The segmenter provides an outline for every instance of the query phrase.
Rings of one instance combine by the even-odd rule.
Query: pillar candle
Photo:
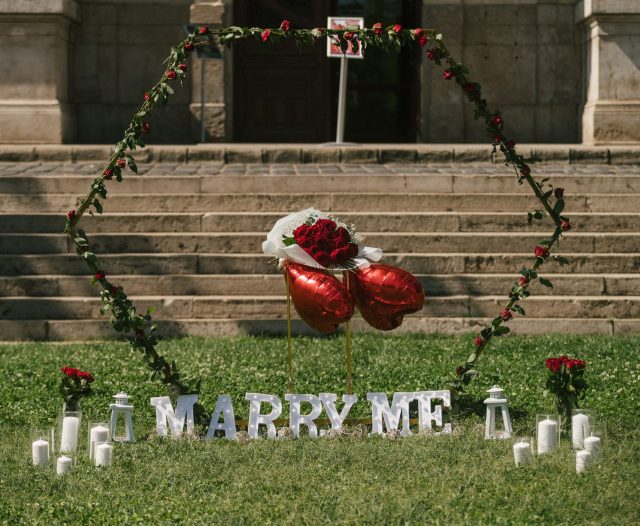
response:
[[[72,467],[72,458],[65,456],[60,456],[57,460],[57,464],[56,469],[57,475],[62,475],[71,471]]]
[[[578,413],[572,416],[572,440],[573,448],[578,449],[583,449],[583,444],[584,438],[590,436],[590,430],[589,417],[585,414]]]
[[[581,450],[576,452],[576,472],[579,473],[585,472],[587,468],[592,462],[592,453],[586,450]]]
[[[80,424],[80,418],[71,416],[63,417],[60,448],[60,452],[74,452],[77,447],[78,435]]]
[[[556,421],[550,419],[546,419],[539,422],[538,427],[538,446],[537,450],[539,454],[547,453],[557,445],[557,427],[558,425]]]
[[[95,444],[107,442],[109,437],[109,429],[103,426],[96,426],[91,429],[90,435],[89,454],[90,460],[93,460],[95,455]]]
[[[49,442],[45,440],[40,439],[32,442],[32,449],[33,465],[49,465]]]
[[[525,465],[530,464],[532,459],[531,445],[527,441],[524,441],[514,444],[513,449],[514,458],[516,466]]]
[[[107,466],[111,465],[112,461],[113,453],[113,447],[109,444],[104,443],[96,446],[95,449],[95,462],[96,466]]]
[[[594,461],[599,461],[601,458],[601,438],[594,436],[589,436],[584,439],[584,447],[586,451],[590,452]]]

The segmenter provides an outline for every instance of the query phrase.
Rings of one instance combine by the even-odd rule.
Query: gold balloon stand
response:
[[[288,393],[293,393],[294,380],[293,379],[293,365],[292,342],[292,325],[291,292],[290,279],[288,274],[285,270],[284,275],[286,284],[287,300],[287,350],[288,372]],[[353,369],[352,357],[351,318],[345,322],[345,343],[346,365],[346,393],[351,395],[353,391],[352,380],[352,367]],[[343,272],[343,281],[347,290],[349,287],[349,271]]]

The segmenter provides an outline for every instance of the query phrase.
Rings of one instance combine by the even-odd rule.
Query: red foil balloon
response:
[[[343,284],[327,272],[294,262],[285,262],[284,271],[289,280],[290,293],[293,304],[301,319],[311,327],[322,333],[335,332],[340,324],[347,321],[353,316],[354,308],[354,301],[352,295]]]
[[[420,311],[424,304],[424,290],[420,282],[411,274],[399,268],[382,264],[371,264],[370,266],[355,270],[348,275],[348,282],[349,290],[354,294],[356,306],[365,320],[373,327],[380,330],[393,330],[402,324],[404,315]]]

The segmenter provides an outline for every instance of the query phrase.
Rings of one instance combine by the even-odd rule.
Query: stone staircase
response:
[[[530,263],[535,244],[553,230],[548,219],[528,227],[525,213],[539,206],[526,185],[519,186],[510,168],[489,163],[417,164],[231,164],[208,163],[140,165],[141,176],[126,175],[124,183],[110,183],[105,215],[84,218],[82,224],[111,281],[122,285],[140,309],[155,305],[162,332],[172,335],[225,335],[243,333],[283,333],[286,329],[286,305],[284,281],[268,258],[261,254],[261,242],[275,221],[286,213],[314,206],[352,223],[366,236],[367,244],[384,249],[384,262],[412,271],[422,280],[428,296],[423,311],[408,317],[399,331],[474,332],[499,312],[520,268]],[[71,340],[117,337],[99,311],[98,289],[91,287],[87,269],[62,231],[65,211],[76,206],[99,167],[89,163],[30,163],[0,163],[0,340]],[[565,187],[566,212],[575,227],[561,244],[561,253],[571,261],[567,267],[549,261],[541,273],[555,284],[552,290],[535,283],[531,297],[522,303],[528,317],[516,316],[511,325],[515,333],[625,333],[638,331],[640,310],[640,167],[634,166],[543,164],[536,166],[536,176],[550,178],[555,187]],[[368,327],[358,317],[353,324],[357,331]],[[296,332],[310,332],[299,322],[294,323]]]

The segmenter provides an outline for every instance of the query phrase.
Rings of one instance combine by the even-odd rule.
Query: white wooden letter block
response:
[[[326,413],[331,423],[331,430],[341,430],[343,423],[350,411],[353,405],[357,402],[358,398],[357,395],[348,395],[346,394],[341,397],[344,404],[342,411],[339,414],[335,406],[335,403],[337,399],[337,395],[332,393],[320,393],[319,397],[324,407]]]
[[[150,398],[150,404],[156,408],[156,430],[159,436],[167,436],[167,424],[172,436],[177,437],[181,436],[186,422],[187,432],[192,432],[194,427],[194,414],[193,407],[199,398],[197,394],[191,395],[182,395],[178,397],[175,413],[169,396],[155,397]]]
[[[250,438],[257,438],[260,425],[267,425],[268,438],[275,438],[277,433],[273,420],[279,417],[282,411],[282,403],[278,396],[253,393],[246,393],[245,397],[250,403],[250,410],[248,428],[248,434]],[[273,410],[268,414],[260,414],[261,402],[270,403]]]
[[[402,426],[401,435],[407,435],[411,433],[410,424],[409,403],[416,398],[415,393],[411,392],[398,392],[393,395],[392,407],[390,409],[386,393],[367,393],[367,400],[371,402],[372,414],[372,434],[383,434],[383,420],[387,432],[397,429],[402,418]]]
[[[314,420],[319,417],[322,411],[322,404],[320,398],[314,395],[304,394],[286,394],[284,399],[290,402],[290,426],[292,434],[296,438],[300,436],[300,425],[307,425],[310,437],[318,437],[318,430]],[[311,412],[307,414],[301,414],[301,402],[308,402],[311,406]]]
[[[449,389],[440,391],[423,391],[415,393],[418,401],[419,429],[421,430],[426,429],[433,430],[432,423],[439,427],[443,427],[442,418],[442,407],[451,408],[451,398]],[[433,434],[452,433],[451,423],[447,423],[442,430]],[[443,403],[436,405],[435,410],[432,410],[432,399],[441,399]]]
[[[236,428],[234,411],[230,396],[226,395],[219,395],[216,404],[207,432],[206,439],[211,439],[215,438],[215,432],[219,430],[224,431],[226,439],[235,439],[236,435]],[[220,416],[222,415],[223,421],[219,422]]]

